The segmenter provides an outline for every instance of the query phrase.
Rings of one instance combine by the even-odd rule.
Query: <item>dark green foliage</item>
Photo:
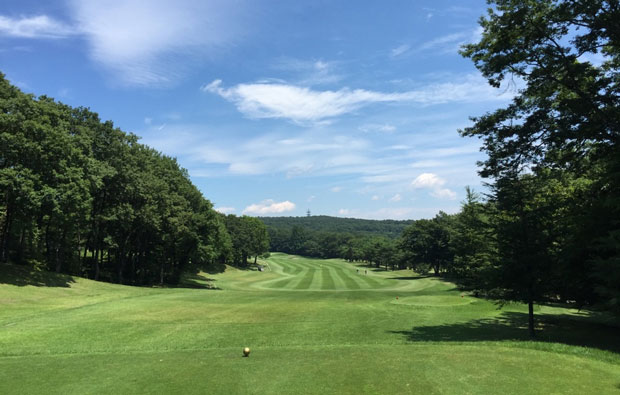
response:
[[[454,259],[454,250],[452,241],[454,229],[454,217],[440,211],[434,218],[429,220],[425,219],[418,220],[404,230],[399,242],[399,247],[404,255],[405,259],[412,264],[414,270],[423,273],[427,272],[429,268],[433,269],[435,275],[439,275],[443,272],[452,270],[452,263]]]
[[[44,96],[37,98],[20,92],[0,75],[0,260],[33,265],[64,273],[131,284],[176,283],[182,272],[189,269],[227,261],[235,252],[223,219],[190,181],[187,173],[175,160],[139,143],[135,135],[124,133],[109,122],[101,122],[96,114],[85,108],[72,108]],[[249,254],[257,255],[266,251],[266,231],[259,220],[242,219],[255,225],[244,245]]]
[[[322,216],[310,217],[265,217],[261,218],[268,228],[272,251],[281,252],[319,258],[342,258],[350,262],[357,261],[363,262],[387,269],[406,268],[406,262],[402,257],[394,239],[406,225],[414,221],[402,221],[388,220],[380,221]]]
[[[407,267],[407,263],[402,257],[396,246],[395,240],[406,226],[414,222],[410,220],[403,221],[393,220],[371,220],[322,216],[308,216],[304,217],[262,217],[261,220],[267,225],[271,243],[271,249],[275,251],[321,258],[343,258],[350,262],[361,261],[391,269]]]
[[[254,263],[256,263],[257,257],[269,251],[269,236],[266,228],[260,219],[247,216],[238,217],[232,214],[224,217],[224,222],[230,236],[232,245],[231,244],[232,260],[236,266],[246,266],[248,257],[254,257]]]
[[[620,28],[620,6],[616,0],[492,0],[488,15],[479,21],[484,31],[479,42],[465,46],[461,54],[470,58],[494,87],[507,80],[525,82],[509,106],[473,119],[474,125],[462,131],[462,135],[480,137],[488,157],[481,165],[481,175],[493,179],[489,207],[495,212],[488,223],[480,214],[481,238],[490,225],[495,237],[496,256],[482,257],[490,275],[478,285],[506,300],[524,301],[530,304],[530,332],[534,334],[532,304],[544,300],[573,300],[580,304],[600,304],[619,311],[620,283],[620,176]],[[475,238],[462,236],[461,242],[471,242]],[[467,232],[473,222],[460,230]],[[600,64],[590,61],[597,56]],[[459,262],[456,267],[468,267]]]
[[[372,236],[382,236],[395,239],[399,236],[404,228],[414,222],[410,220],[371,220],[351,218],[343,218],[327,216],[308,216],[304,217],[259,217],[270,229],[289,230],[296,226],[311,231],[329,232],[338,233],[349,233],[357,235]]]
[[[487,277],[492,261],[496,255],[496,240],[491,221],[493,217],[492,206],[481,201],[481,197],[467,186],[466,191],[466,199],[463,203],[460,213],[455,217],[454,230],[451,241],[453,246],[454,258],[452,265],[452,274],[460,280],[461,284],[469,288],[483,288],[487,282]]]

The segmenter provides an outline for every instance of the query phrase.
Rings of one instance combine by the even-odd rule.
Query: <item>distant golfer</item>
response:
[[[367,275],[367,269],[365,269],[365,275]]]
[[[359,274],[359,269],[357,269],[357,273]]]

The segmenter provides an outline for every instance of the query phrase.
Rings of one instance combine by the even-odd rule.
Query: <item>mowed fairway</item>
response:
[[[50,275],[47,286],[24,284],[13,269],[0,274],[0,394],[43,393],[49,394],[130,393],[228,394],[233,393],[385,393],[456,394],[461,393],[620,394],[620,333],[608,317],[556,307],[540,307],[536,309],[541,331],[537,342],[527,341],[525,307],[513,304],[500,311],[492,302],[462,294],[451,284],[432,277],[417,277],[410,271],[377,271],[338,260],[319,260],[274,253],[265,263],[267,270],[262,272],[229,268],[225,273],[192,277],[187,281],[216,288],[140,288],[115,285],[74,278]],[[242,348],[246,346],[252,349],[250,358],[242,358]]]

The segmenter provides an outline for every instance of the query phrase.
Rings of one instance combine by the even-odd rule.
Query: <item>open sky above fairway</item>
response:
[[[378,219],[430,218],[439,210],[457,212],[467,184],[480,191],[482,182],[476,172],[476,161],[482,159],[478,141],[459,137],[457,130],[471,124],[467,117],[480,115],[506,103],[516,91],[514,85],[493,90],[470,63],[456,52],[461,45],[479,38],[478,18],[485,12],[485,0],[447,1],[318,1],[174,0],[49,1],[8,0],[0,11],[0,71],[25,92],[51,96],[73,106],[87,106],[124,130],[141,136],[143,142],[169,155],[175,156],[201,190],[220,212],[253,215],[304,215],[308,208],[315,214]]]

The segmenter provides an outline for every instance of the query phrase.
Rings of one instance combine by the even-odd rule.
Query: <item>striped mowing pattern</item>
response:
[[[249,285],[254,288],[277,290],[304,291],[330,291],[384,290],[399,289],[406,285],[404,282],[391,279],[388,272],[350,263],[340,259],[316,259],[275,253],[264,262],[270,267],[269,271],[258,274],[253,274],[252,280]]]

